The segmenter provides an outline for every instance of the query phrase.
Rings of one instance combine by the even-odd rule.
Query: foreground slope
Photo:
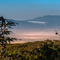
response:
[[[9,46],[9,44],[5,47],[8,47],[6,49],[6,51],[7,55],[6,53],[7,58],[10,58],[12,60],[60,60],[60,41],[58,40],[50,41],[52,40],[44,40],[46,41],[42,41],[30,42],[22,44],[10,44]],[[0,48],[1,50],[1,46]]]

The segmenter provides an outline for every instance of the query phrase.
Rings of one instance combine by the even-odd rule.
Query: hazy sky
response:
[[[18,20],[23,20],[30,19],[41,16],[48,15],[60,15],[60,0],[0,0],[0,17],[1,15],[4,16],[6,18]]]

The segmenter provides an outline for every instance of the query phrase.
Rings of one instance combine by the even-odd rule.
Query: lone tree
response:
[[[12,21],[8,21],[8,20],[3,18],[3,16],[1,16],[0,19],[0,43],[2,47],[0,54],[0,58],[5,58],[6,56],[6,45],[8,41],[10,44],[10,41],[18,40],[16,38],[6,37],[6,35],[9,35],[12,31],[7,30],[12,27],[10,26],[16,26],[16,23]]]

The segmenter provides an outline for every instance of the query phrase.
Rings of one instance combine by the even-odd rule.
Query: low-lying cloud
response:
[[[46,24],[47,22],[35,21],[29,21],[27,22],[38,24]]]

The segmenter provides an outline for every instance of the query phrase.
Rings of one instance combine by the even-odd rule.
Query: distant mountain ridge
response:
[[[57,20],[55,19],[60,20],[60,16],[58,15],[46,15],[46,16],[33,18],[34,19],[24,20],[20,20],[21,21],[31,21],[36,20],[34,21],[46,20],[51,20],[49,19],[53,20]],[[7,20],[19,21],[19,20],[10,19]]]
[[[55,21],[56,20],[60,20],[60,16],[56,15],[45,15],[47,16],[39,17],[32,19],[32,21],[35,20],[35,21],[46,20],[51,20]]]
[[[52,28],[53,26],[54,28],[57,27],[58,28],[60,26],[60,16],[57,16],[57,15],[47,15],[48,16],[38,17],[30,20],[25,20],[25,21],[17,21],[16,19],[15,22],[18,22],[19,23],[19,27],[22,29],[23,28],[23,29],[41,29],[41,28]],[[14,21],[14,20],[13,21]]]

